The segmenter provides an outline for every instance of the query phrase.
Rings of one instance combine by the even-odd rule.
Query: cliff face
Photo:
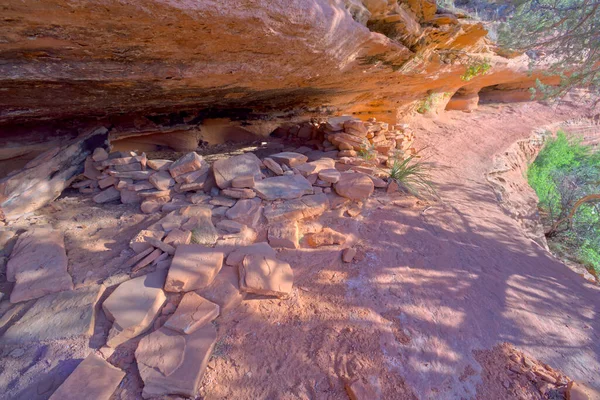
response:
[[[288,111],[307,113],[322,111],[321,105],[336,113],[366,113],[392,122],[432,94],[443,94],[432,108],[443,108],[457,90],[468,84],[471,98],[481,87],[529,80],[523,59],[505,59],[492,52],[483,27],[479,22],[438,13],[434,1],[416,0],[394,1],[378,0],[233,0],[225,2],[213,0],[101,0],[78,2],[59,0],[7,0],[3,5],[0,33],[0,86],[0,124],[78,117],[167,112],[188,109],[204,109],[215,114],[235,110],[244,114]],[[469,64],[488,59],[492,68],[485,74],[466,81],[461,78]]]

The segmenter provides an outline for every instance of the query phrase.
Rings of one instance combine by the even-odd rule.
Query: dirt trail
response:
[[[577,379],[600,389],[600,318],[600,289],[584,281],[522,233],[517,223],[502,211],[485,177],[495,155],[537,127],[572,118],[578,111],[570,106],[556,110],[536,103],[516,106],[486,107],[474,114],[450,113],[441,121],[424,120],[413,123],[422,144],[430,146],[431,161],[439,167],[435,175],[442,201],[430,207],[381,197],[370,200],[360,218],[331,219],[335,229],[355,235],[365,253],[364,259],[351,265],[342,265],[337,251],[287,251],[280,256],[294,267],[296,291],[290,300],[248,301],[233,315],[220,322],[221,350],[204,379],[206,398],[294,399],[299,398],[344,399],[341,375],[358,375],[374,382],[378,377],[384,399],[456,399],[465,398],[498,399],[511,397],[510,392],[499,393],[481,381],[482,368],[472,353],[505,341]]]

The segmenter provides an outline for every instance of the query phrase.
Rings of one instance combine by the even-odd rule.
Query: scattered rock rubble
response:
[[[135,358],[144,386],[142,396],[148,398],[172,395],[195,397],[217,339],[217,330],[211,322],[235,307],[247,296],[289,298],[294,292],[294,266],[278,258],[277,249],[297,249],[304,247],[336,246],[344,263],[351,263],[358,255],[348,236],[310,220],[344,205],[352,218],[361,214],[362,205],[378,188],[388,190],[384,168],[396,159],[416,154],[411,143],[415,139],[405,126],[395,127],[373,121],[363,122],[350,117],[336,117],[319,126],[306,123],[299,131],[309,140],[302,148],[286,149],[262,160],[250,153],[219,160],[211,165],[195,152],[189,153],[176,160],[149,160],[145,154],[116,152],[111,154],[98,147],[86,161],[83,176],[71,186],[91,195],[96,203],[138,203],[143,214],[162,213],[161,218],[135,235],[129,243],[133,256],[122,265],[132,275],[111,292],[101,305],[112,326],[100,354],[112,354],[113,349],[139,336]],[[8,328],[1,341],[6,343],[92,336],[96,306],[106,288],[102,285],[88,286],[74,290],[67,269],[68,262],[61,233],[33,229],[20,235],[8,263],[9,278],[16,281],[10,302],[38,299],[19,321]],[[78,398],[109,399],[125,373],[92,353],[86,358],[51,398],[68,398],[74,392]],[[363,399],[378,397],[376,377],[365,377],[345,383],[350,398]],[[538,379],[553,385],[568,383],[539,368],[530,370]],[[523,367],[514,367],[521,373],[527,373]],[[259,240],[259,227],[264,233]]]

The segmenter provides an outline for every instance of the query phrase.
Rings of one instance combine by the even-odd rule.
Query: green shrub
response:
[[[389,177],[397,182],[399,186],[404,188],[413,195],[420,197],[424,194],[437,197],[437,193],[433,184],[430,173],[432,169],[431,165],[420,160],[418,153],[405,159],[395,158],[389,172]]]
[[[589,147],[582,145],[580,139],[568,138],[564,132],[559,131],[555,139],[549,139],[527,172],[528,182],[535,191],[539,199],[539,207],[542,221],[547,229],[546,234],[550,244],[575,257],[583,264],[596,273],[600,272],[600,203],[586,203],[579,207],[571,220],[567,217],[579,199],[591,194],[600,193],[600,153],[594,152]]]
[[[482,75],[486,73],[491,68],[491,64],[489,63],[489,59],[485,58],[487,59],[470,64],[467,68],[465,72],[460,78],[464,81],[469,81],[478,75]]]

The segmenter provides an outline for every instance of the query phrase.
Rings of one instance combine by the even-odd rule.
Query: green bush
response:
[[[580,206],[571,221],[567,218],[577,201],[587,195],[600,192],[600,153],[593,152],[591,148],[581,144],[581,140],[569,138],[564,132],[558,132],[556,138],[548,140],[536,159],[527,172],[528,182],[535,191],[539,199],[539,205],[542,221],[547,229],[547,237],[553,247],[576,258],[597,274],[600,273],[600,203],[587,203]]]

